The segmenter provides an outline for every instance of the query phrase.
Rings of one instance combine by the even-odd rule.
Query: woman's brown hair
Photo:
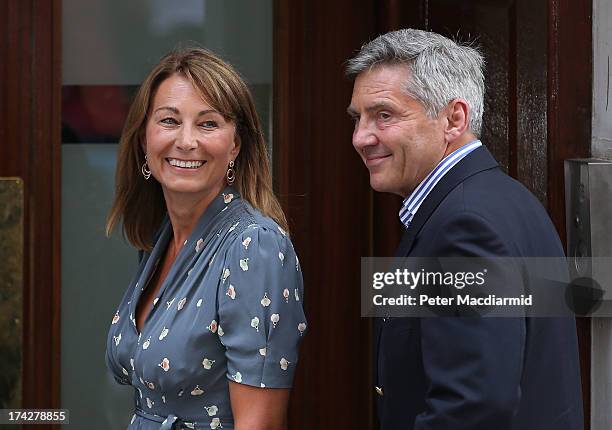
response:
[[[129,111],[120,140],[117,165],[115,198],[107,219],[106,234],[109,235],[120,220],[123,224],[123,234],[137,249],[150,250],[154,233],[159,227],[166,211],[165,201],[160,184],[155,180],[145,180],[141,173],[141,167],[146,160],[142,147],[148,114],[155,92],[161,83],[176,72],[188,79],[208,104],[222,114],[226,119],[234,122],[240,145],[240,151],[235,161],[236,178],[234,186],[243,198],[263,214],[272,218],[284,229],[288,231],[286,218],[278,201],[273,192],[269,161],[260,121],[256,112],[252,96],[246,84],[233,68],[205,48],[183,48],[174,51],[162,58],[145,79],[138,91]]]

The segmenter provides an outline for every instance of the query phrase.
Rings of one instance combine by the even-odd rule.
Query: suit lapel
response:
[[[436,185],[422,203],[414,217],[409,227],[405,232],[399,245],[395,255],[397,257],[403,257],[408,255],[411,250],[415,238],[434,211],[451,190],[471,176],[482,171],[498,167],[497,163],[486,147],[482,146],[474,150],[451,169],[447,173]]]
[[[406,256],[411,247],[414,240],[415,234],[413,233],[415,229],[409,228],[405,230],[400,243],[395,253],[395,257],[402,257]]]

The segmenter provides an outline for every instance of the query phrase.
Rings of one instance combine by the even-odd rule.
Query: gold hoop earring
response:
[[[230,186],[234,183],[235,179],[235,172],[233,168],[234,166],[234,162],[235,161],[231,160],[226,174],[226,180],[229,186],[230,184]]]
[[[141,168],[141,172],[145,180],[149,180],[149,179],[151,176],[151,172],[148,167],[147,160],[147,156],[145,153],[145,161]]]

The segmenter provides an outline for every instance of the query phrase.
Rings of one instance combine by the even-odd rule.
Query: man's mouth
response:
[[[200,167],[207,162],[205,161],[207,160],[182,160],[171,158],[166,158],[166,161],[172,166],[180,168],[191,169],[196,169]]]
[[[365,157],[365,161],[366,165],[369,165],[376,164],[387,158],[391,156],[393,154],[369,154]]]

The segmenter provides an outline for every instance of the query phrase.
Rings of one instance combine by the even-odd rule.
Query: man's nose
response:
[[[187,151],[195,149],[198,145],[196,132],[190,127],[184,126],[181,131],[176,143],[177,147],[180,149]]]
[[[352,142],[355,149],[359,151],[363,149],[368,146],[374,145],[377,143],[377,139],[376,135],[370,127],[362,121],[357,121],[354,129]]]

